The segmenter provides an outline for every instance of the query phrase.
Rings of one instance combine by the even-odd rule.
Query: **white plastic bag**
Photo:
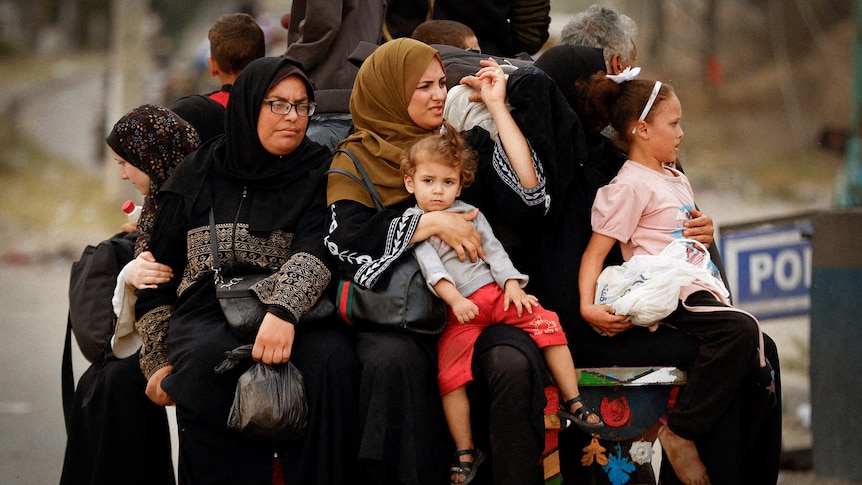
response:
[[[710,262],[709,253],[701,243],[688,239],[679,239],[672,242],[658,255],[637,255],[619,266],[610,266],[604,269],[598,278],[595,299],[596,304],[611,305],[616,314],[629,316],[630,321],[636,325],[648,327],[662,320],[678,307],[681,288],[698,280],[726,295],[727,291],[722,282],[716,278],[708,268]]]

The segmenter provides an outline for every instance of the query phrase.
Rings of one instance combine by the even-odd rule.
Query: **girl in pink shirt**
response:
[[[610,305],[595,305],[596,283],[606,257],[615,244],[619,243],[625,260],[640,254],[657,254],[675,239],[682,238],[683,222],[692,218],[691,211],[695,208],[693,193],[688,179],[674,167],[684,134],[680,123],[682,115],[681,104],[671,87],[658,81],[630,80],[620,84],[615,88],[609,108],[611,123],[629,158],[611,183],[597,191],[591,218],[593,233],[582,258],[579,275],[580,309],[585,320],[595,326],[628,321],[627,315],[615,315]],[[696,282],[681,289],[679,307],[661,323],[672,325],[702,341],[697,358],[688,372],[687,381],[674,408],[668,412],[667,422],[659,431],[659,439],[669,461],[680,480],[685,484],[702,485],[710,483],[709,472],[700,459],[695,440],[711,429],[731,403],[746,375],[752,370],[770,372],[760,351],[762,347],[759,326],[753,316],[731,307],[725,297]]]

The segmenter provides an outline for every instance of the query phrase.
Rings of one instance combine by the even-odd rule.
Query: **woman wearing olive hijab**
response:
[[[327,191],[331,214],[327,244],[345,272],[358,284],[371,287],[388,277],[387,268],[401,257],[412,257],[412,244],[436,235],[468,258],[482,257],[481,242],[468,222],[476,215],[439,212],[406,216],[403,211],[412,205],[399,168],[400,152],[417,139],[440,130],[446,94],[446,78],[438,51],[423,43],[405,38],[384,43],[361,65],[349,104],[356,131],[338,146],[352,151],[367,170],[386,208],[378,213],[365,189],[344,175],[330,174]],[[362,367],[359,409],[362,438],[359,456],[364,483],[440,484],[444,481],[458,483],[464,478],[448,471],[453,462],[468,461],[476,455],[450,458],[454,449],[447,432],[437,382],[436,338],[389,332],[358,332],[357,351]],[[478,471],[478,481],[488,477],[495,484],[530,484],[541,480],[538,462],[544,443],[543,417],[545,376],[540,352],[528,337],[504,325],[488,328],[476,343],[473,365],[473,382],[469,389],[474,416],[475,446],[490,458]],[[462,81],[477,89],[500,131],[497,141],[479,127],[464,134],[479,157],[479,166],[475,183],[461,195],[481,209],[488,218],[540,216],[544,210],[544,179],[534,168],[540,164],[505,105],[507,80],[496,62],[488,61],[478,73]],[[337,152],[332,166],[357,173],[350,158]]]

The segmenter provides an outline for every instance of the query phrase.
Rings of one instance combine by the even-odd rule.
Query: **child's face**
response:
[[[656,106],[656,112],[650,124],[650,146],[654,157],[663,163],[674,162],[677,158],[684,133],[680,123],[682,115],[681,105],[677,95],[672,95]]]
[[[408,191],[415,196],[419,208],[426,212],[445,210],[450,207],[461,192],[460,168],[433,161],[424,161],[418,163],[413,175],[404,177],[405,186]]]

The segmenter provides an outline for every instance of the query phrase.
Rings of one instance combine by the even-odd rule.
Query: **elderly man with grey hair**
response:
[[[617,75],[627,67],[634,67],[637,51],[633,39],[637,32],[637,26],[632,19],[609,8],[593,4],[588,9],[575,15],[562,29],[559,43],[569,45],[580,45],[602,49],[608,73]]]

